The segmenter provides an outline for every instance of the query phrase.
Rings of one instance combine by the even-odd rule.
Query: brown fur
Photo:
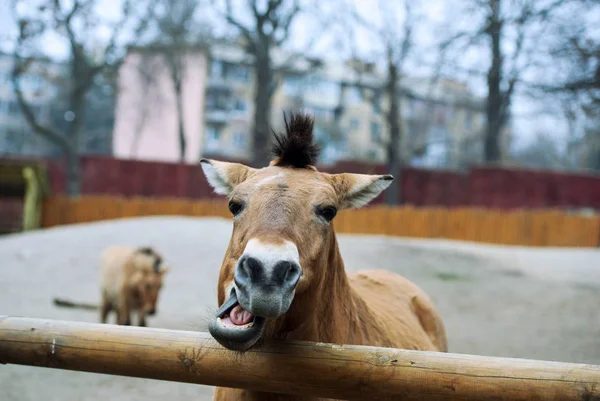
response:
[[[218,284],[218,304],[222,305],[226,300],[226,292],[233,280],[234,269],[249,240],[255,238],[264,243],[281,243],[284,239],[292,242],[298,247],[303,275],[297,285],[294,299],[288,311],[278,319],[267,321],[263,337],[264,341],[286,339],[343,344],[366,345],[416,350],[447,351],[446,333],[441,318],[430,299],[418,286],[399,275],[383,270],[368,270],[346,274],[333,226],[335,221],[327,223],[317,215],[319,208],[334,207],[340,210],[364,205],[387,186],[392,177],[354,174],[327,174],[318,172],[314,166],[304,168],[279,166],[276,159],[268,168],[254,169],[240,164],[203,160],[208,179],[218,193],[227,194],[232,202],[243,205],[243,210],[234,218],[232,234],[220,272]],[[259,393],[240,389],[216,388],[215,400],[312,400],[315,398]]]
[[[115,311],[118,325],[131,325],[131,312],[138,312],[138,326],[146,326],[146,316],[150,311],[155,311],[164,275],[170,269],[159,264],[157,269],[157,261],[161,262],[163,258],[150,248],[142,248],[138,249],[122,246],[111,246],[101,256],[100,275],[102,297],[100,308],[100,321],[106,324],[109,311]]]

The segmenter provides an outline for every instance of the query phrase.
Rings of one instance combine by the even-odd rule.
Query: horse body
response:
[[[277,322],[275,332],[280,332],[271,337],[280,340],[292,340],[354,345],[364,345],[405,349],[447,352],[447,343],[445,330],[440,316],[430,299],[418,286],[400,275],[384,270],[362,270],[346,274],[339,254],[337,260],[342,264],[332,269],[340,275],[337,280],[332,280],[336,285],[328,289],[325,307],[319,308],[295,330],[287,332],[281,330],[290,324],[289,320],[294,320],[294,308],[302,309],[308,300],[299,296],[285,318]],[[330,399],[301,396],[294,396],[218,387],[215,391],[214,401],[285,401],[326,401]],[[298,318],[302,319],[305,313],[301,313]]]
[[[169,268],[162,266],[162,258],[152,248],[143,248],[137,249],[125,246],[111,246],[104,251],[101,257],[100,270],[101,296],[100,315],[100,323],[106,323],[108,315],[111,311],[116,311],[118,325],[131,325],[131,312],[138,312],[138,326],[146,326],[146,314],[152,315],[155,313],[159,292],[162,286],[162,278]]]
[[[361,207],[374,198],[390,184],[391,176],[319,173],[313,166],[315,151],[312,141],[312,120],[307,117],[292,117],[292,124],[287,126],[287,139],[278,138],[277,157],[267,168],[255,169],[240,164],[203,160],[202,166],[209,182],[218,193],[228,195],[234,220],[232,236],[221,267],[218,286],[218,302],[220,307],[209,329],[213,337],[226,348],[243,352],[270,340],[297,340],[354,345],[365,345],[416,350],[447,351],[445,327],[431,300],[417,285],[398,275],[384,270],[367,270],[346,274],[333,227],[333,221],[338,209]],[[214,400],[315,400],[309,397],[261,393],[248,390],[216,388]]]

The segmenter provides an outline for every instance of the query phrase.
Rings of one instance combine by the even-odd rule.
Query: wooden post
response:
[[[228,351],[221,347],[207,333],[24,318],[0,317],[0,363],[26,365],[200,384],[242,388],[264,391],[355,400],[480,400],[600,400],[600,366],[391,349],[359,346],[347,346],[301,342],[274,343],[243,354]]]
[[[23,231],[30,231],[39,228],[40,224],[39,214],[40,202],[40,186],[37,180],[35,170],[29,166],[23,168],[22,174],[25,184],[25,186],[23,216]]]

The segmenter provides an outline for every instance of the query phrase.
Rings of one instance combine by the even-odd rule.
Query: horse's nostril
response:
[[[254,258],[250,257],[249,257],[245,260],[244,264],[248,273],[251,277],[255,277],[259,275],[263,269],[263,267],[262,263],[258,260]]]
[[[302,272],[300,266],[296,263],[288,261],[281,261],[276,264],[273,271],[274,278],[282,283],[294,286],[297,282],[301,276]]]
[[[260,277],[264,275],[264,269],[263,265],[259,260],[252,257],[244,257],[239,263],[235,273],[234,278],[236,282],[245,283],[257,280]]]

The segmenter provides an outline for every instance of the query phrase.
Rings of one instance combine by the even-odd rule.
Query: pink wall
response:
[[[159,52],[151,53],[147,49],[144,54],[134,51],[129,53],[119,73],[119,94],[117,100],[113,141],[114,155],[119,158],[153,161],[179,162],[179,145],[176,101],[174,87],[163,57]],[[184,110],[183,117],[187,143],[185,163],[198,163],[203,141],[203,118],[205,85],[207,73],[207,58],[204,51],[193,49],[183,56],[183,81],[182,90]]]

